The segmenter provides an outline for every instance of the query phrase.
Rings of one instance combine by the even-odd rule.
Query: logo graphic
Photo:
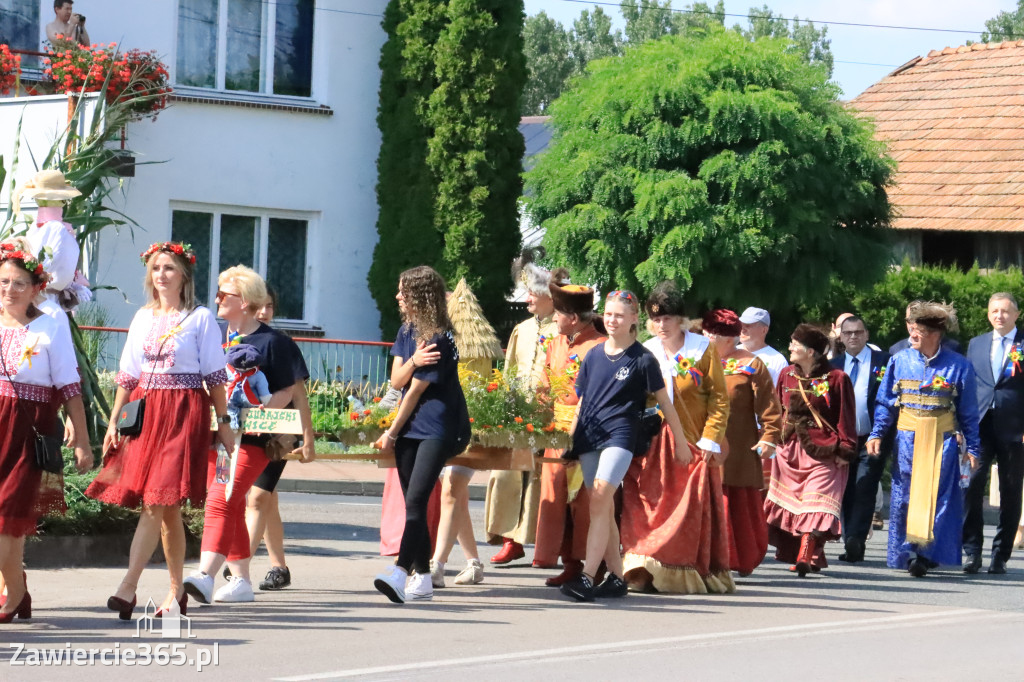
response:
[[[142,637],[143,632],[153,635],[158,635],[163,639],[190,639],[198,637],[191,630],[191,618],[181,615],[179,604],[175,600],[170,608],[164,611],[160,618],[156,618],[157,608],[151,597],[146,604],[142,615],[136,619],[136,631],[133,637],[138,638]]]
[[[630,375],[630,371],[629,367],[623,367],[618,370],[614,376],[615,379],[619,381],[623,381],[627,379]]]

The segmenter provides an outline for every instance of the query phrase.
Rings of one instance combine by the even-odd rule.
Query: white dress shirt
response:
[[[858,361],[858,374],[853,384],[856,409],[856,427],[858,436],[864,436],[871,432],[871,422],[868,405],[870,382],[872,378],[871,356],[872,350],[866,345],[856,357]],[[848,351],[845,355],[845,362],[844,371],[852,377],[853,357]]]
[[[1009,351],[1013,345],[1016,333],[1016,328],[1012,328],[1008,334],[1004,337],[994,330],[992,334],[992,342],[990,350],[990,363],[993,369],[993,383],[998,383],[1002,369]],[[1004,338],[1009,340],[1006,342],[1003,341]]]

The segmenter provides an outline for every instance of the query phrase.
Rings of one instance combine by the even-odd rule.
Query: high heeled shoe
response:
[[[6,604],[7,598],[7,594],[0,594],[0,609]],[[23,571],[23,579],[25,586],[27,592],[27,575],[25,571]]]
[[[187,615],[188,594],[186,592],[178,601],[181,616]],[[161,618],[166,611],[167,610],[163,608],[159,608],[154,614],[154,618]]]
[[[27,590],[21,601],[16,609],[6,614],[0,614],[0,623],[5,624],[11,623],[16,616],[22,620],[26,620],[31,619],[32,615],[31,602],[31,597]]]
[[[125,600],[115,596],[110,596],[106,604],[108,609],[117,613],[120,620],[127,621],[131,619],[133,611],[137,604],[137,597],[133,596],[131,603]]]

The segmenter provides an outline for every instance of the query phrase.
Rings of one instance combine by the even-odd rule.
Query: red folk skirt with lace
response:
[[[142,431],[137,436],[124,438],[116,448],[107,453],[102,470],[86,491],[86,495],[103,502],[130,508],[144,506],[177,506],[187,501],[194,507],[201,507],[205,501],[207,456],[211,441],[210,396],[201,388],[174,387],[145,390],[143,381],[130,394],[129,400],[146,397]]]
[[[42,515],[62,513],[66,510],[63,489],[63,475],[44,472],[35,465],[35,452],[33,426],[41,433],[48,434],[54,431],[59,401],[56,397],[47,402],[24,399],[20,401],[5,393],[0,395],[0,423],[5,427],[0,430],[0,535],[19,537],[35,534],[38,520]],[[23,392],[30,387],[19,383],[19,391]]]

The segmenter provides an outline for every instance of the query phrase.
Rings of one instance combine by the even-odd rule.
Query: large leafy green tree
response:
[[[525,87],[522,99],[522,111],[524,115],[538,114],[543,113],[558,96],[573,71],[574,61],[570,54],[569,35],[563,26],[542,11],[526,19],[523,32],[525,57],[529,65],[530,75]]]
[[[671,36],[630,49],[623,57],[592,62],[588,75],[559,99],[552,108],[556,133],[551,145],[527,177],[529,214],[546,229],[544,243],[553,262],[568,264],[580,279],[603,287],[648,289],[660,280],[672,279],[691,292],[691,301],[706,304],[756,303],[791,307],[812,298],[835,276],[852,283],[876,281],[889,261],[885,234],[891,212],[885,189],[894,170],[870,127],[838,102],[838,87],[828,82],[824,67],[807,64],[783,39],[762,39],[752,42],[734,31],[722,31],[701,40]]]
[[[582,75],[585,71],[586,65],[592,60],[622,54],[622,37],[619,30],[612,31],[612,19],[601,7],[596,6],[591,10],[584,9],[575,21],[569,35],[570,51],[573,61],[573,75]]]
[[[400,321],[394,299],[398,275],[405,269],[422,263],[433,266],[452,283],[465,276],[489,316],[502,318],[505,295],[513,286],[508,266],[520,244],[517,201],[521,193],[522,139],[518,132],[519,101],[525,80],[522,35],[524,11],[521,0],[390,0],[382,23],[388,37],[381,54],[381,79],[378,121],[382,139],[378,162],[378,239],[369,273],[369,286],[381,315],[381,329],[386,339],[394,334]]]
[[[399,274],[404,270],[420,264],[439,265],[445,237],[434,224],[436,182],[427,164],[427,141],[431,131],[425,116],[426,103],[435,86],[433,51],[444,20],[441,5],[430,0],[392,0],[386,8],[383,23],[388,39],[382,49],[380,62],[381,76],[378,116],[377,120],[382,139],[377,164],[378,238],[368,276],[369,289],[378,306],[384,338],[391,338],[399,326],[399,314],[394,299]]]
[[[833,56],[830,49],[831,40],[827,38],[828,27],[824,26],[819,29],[810,21],[803,22],[796,16],[790,26],[790,20],[774,13],[766,4],[759,8],[750,8],[749,13],[749,29],[743,30],[737,25],[736,30],[741,30],[745,36],[752,40],[764,37],[779,38],[789,38],[792,42],[791,49],[808,63],[824,65],[830,78],[833,71]]]
[[[986,29],[981,36],[982,42],[997,42],[1024,39],[1024,0],[1018,0],[1016,9],[1011,11],[1001,11],[993,18],[985,22]]]
[[[428,141],[427,163],[437,180],[434,224],[445,236],[442,272],[451,283],[465,277],[488,317],[498,323],[505,317],[506,297],[512,290],[510,265],[521,245],[518,202],[522,192],[522,158],[526,147],[518,128],[521,93],[527,80],[522,35],[525,14],[522,0],[447,0],[447,21],[434,48],[437,85],[427,102],[427,120],[433,131]]]

